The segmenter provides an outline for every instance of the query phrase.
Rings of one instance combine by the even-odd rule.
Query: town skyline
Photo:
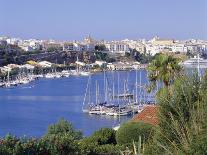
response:
[[[196,38],[189,38],[181,39],[173,37],[169,38],[163,37],[158,35],[154,35],[150,37],[144,38],[139,37],[135,38],[131,38],[127,37],[124,38],[114,39],[100,38],[102,37],[97,38],[90,34],[86,34],[81,37],[83,38],[77,39],[67,39],[69,40],[65,39],[65,40],[50,38],[38,38],[26,37],[26,38],[18,36],[2,35],[0,34],[1,41],[4,38],[16,39],[27,40],[32,40],[32,39],[36,40],[49,41],[66,42],[76,42],[74,41],[80,42],[84,40],[86,38],[90,36],[93,39],[97,41],[122,41],[127,39],[130,40],[147,40],[145,41],[153,40],[151,39],[158,37],[156,38],[167,40],[181,41],[196,40],[207,41],[207,37],[206,39]]]

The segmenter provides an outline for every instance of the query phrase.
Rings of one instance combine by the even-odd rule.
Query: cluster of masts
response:
[[[106,73],[104,71],[104,101],[101,102],[100,99],[99,86],[97,81],[96,80],[96,85],[95,102],[91,100],[91,80],[91,76],[89,76],[85,95],[83,105],[83,112],[85,112],[89,114],[101,115],[116,116],[125,116],[132,115],[136,113],[138,113],[143,109],[143,105],[147,103],[145,102],[138,101],[138,88],[139,86],[139,91],[140,90],[145,87],[141,85],[141,70],[140,73],[140,83],[138,86],[137,76],[137,69],[136,72],[136,82],[134,86],[135,87],[135,91],[133,90],[132,94],[127,87],[127,82],[125,79],[124,86],[124,93],[120,93],[120,87],[119,89],[120,82],[119,78],[119,74],[118,72],[117,87],[117,94],[115,95],[114,75],[113,77],[112,90],[109,87],[109,85],[106,77]],[[141,95],[141,91],[140,93],[139,95]]]
[[[40,74],[36,75],[30,70],[31,71],[26,70],[25,72],[20,72],[17,76],[13,77],[10,74],[11,71],[8,70],[7,72],[7,76],[5,77],[6,78],[0,79],[0,87],[3,87],[8,88],[13,87],[24,84],[27,84],[31,82],[40,78],[47,78],[51,79],[55,78],[59,78],[73,76],[88,76],[92,73],[86,71],[68,70],[64,70],[61,72],[52,71],[52,72],[45,74]]]

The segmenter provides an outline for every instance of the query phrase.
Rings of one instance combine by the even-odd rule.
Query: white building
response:
[[[107,43],[105,44],[106,48],[109,52],[116,53],[124,55],[125,53],[129,53],[130,52],[129,45],[125,43],[119,42],[109,42],[111,43]]]
[[[29,51],[33,51],[34,49],[30,46],[22,45],[18,46],[23,50],[28,52]]]
[[[189,50],[188,49],[184,44],[177,43],[175,44],[171,47],[173,53],[174,52],[178,52],[185,53]]]
[[[73,43],[64,43],[63,46],[63,51],[75,51],[75,47],[74,47]]]

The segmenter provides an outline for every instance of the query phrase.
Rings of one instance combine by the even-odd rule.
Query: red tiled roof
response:
[[[157,125],[158,123],[158,106],[150,105],[146,106],[145,106],[143,110],[139,113],[133,117],[132,121],[138,122],[141,121],[145,123],[147,123],[153,125]]]

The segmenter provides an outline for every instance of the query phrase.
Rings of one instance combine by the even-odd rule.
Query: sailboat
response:
[[[7,81],[5,84],[5,87],[10,87],[11,86],[10,81],[10,72],[8,68]]]
[[[91,103],[91,92],[90,88],[91,82],[91,76],[89,76],[87,84],[86,91],[84,98],[83,107],[82,111],[91,114],[101,115],[118,116],[124,116],[129,115],[132,113],[132,109],[129,107],[125,105],[126,106],[121,106],[120,101],[119,103],[120,98],[118,98],[118,104],[113,104],[114,94],[114,83],[113,86],[113,93],[112,100],[109,100],[109,93],[108,82],[107,80],[105,70],[104,73],[104,80],[103,78],[104,86],[104,100],[102,103],[100,99],[100,94],[98,81],[96,81],[96,88],[95,103],[94,105],[92,101]],[[119,91],[119,72],[118,75],[118,95],[120,94]],[[87,101],[88,98],[88,103]]]

